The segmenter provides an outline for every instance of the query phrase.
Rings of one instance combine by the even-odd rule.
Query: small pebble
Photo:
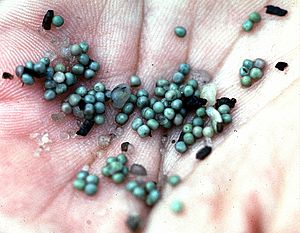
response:
[[[202,127],[198,126],[197,126],[193,127],[193,128],[192,132],[195,137],[198,138],[202,137]]]
[[[88,175],[86,178],[86,182],[88,183],[92,183],[93,184],[98,185],[99,181],[99,177],[95,175]]]
[[[65,64],[64,66],[62,63],[59,63],[55,65],[54,70],[56,72],[63,72],[63,74],[66,70]]]
[[[139,77],[135,75],[134,75],[130,77],[130,83],[131,87],[137,87],[141,85],[141,81]]]
[[[250,70],[249,69],[245,67],[241,67],[239,72],[242,77],[244,76],[248,76],[250,72]]]
[[[60,83],[59,85],[58,83],[55,89],[56,94],[62,94],[66,92],[67,90],[67,85],[63,83]]]
[[[204,127],[202,131],[203,136],[205,137],[212,138],[214,134],[214,129],[212,127],[208,126],[206,127]]]
[[[204,160],[212,151],[212,148],[210,146],[206,146],[202,148],[196,153],[196,159],[200,160]]]
[[[132,192],[134,189],[135,188],[139,185],[138,184],[136,181],[129,181],[126,185],[125,187],[127,191]]]
[[[257,80],[262,78],[263,74],[262,70],[258,68],[253,68],[250,70],[250,74],[249,76],[253,79]]]
[[[155,189],[151,191],[150,192],[147,197],[146,200],[146,204],[150,206],[154,205],[155,204],[156,204],[160,197],[160,192],[157,190]]]
[[[245,59],[243,62],[243,67],[245,67],[250,70],[251,69],[253,68],[254,64],[254,62],[253,61],[249,59]]]
[[[123,113],[118,113],[115,117],[115,122],[121,125],[124,125],[128,120],[129,119],[127,114]]]
[[[77,56],[81,54],[82,52],[82,51],[81,47],[77,44],[72,44],[70,49],[71,53],[73,56]]]
[[[95,71],[91,69],[86,69],[84,72],[84,78],[86,78],[88,80],[92,79],[95,75]]]
[[[266,64],[266,63],[263,59],[259,58],[257,58],[254,63],[254,67],[261,69],[265,69],[264,68]]]
[[[50,59],[48,57],[44,57],[40,59],[40,62],[44,63],[47,67],[48,66],[50,65]]]
[[[180,141],[176,143],[175,146],[176,151],[180,152],[178,153],[183,153],[187,151],[187,145],[182,141]]]
[[[230,112],[230,107],[228,105],[224,104],[220,106],[219,106],[218,110],[220,114],[225,114]]]
[[[252,85],[252,81],[250,76],[244,76],[242,77],[241,77],[240,81],[242,86],[246,87],[250,87]]]
[[[145,183],[145,188],[147,192],[151,192],[152,190],[156,189],[156,184],[154,182],[150,181],[149,181]]]
[[[46,100],[50,100],[48,101],[55,99],[56,95],[56,93],[52,90],[46,90],[44,94],[44,99]]]
[[[135,118],[132,122],[131,126],[133,130],[135,130],[136,131],[139,127],[143,125],[143,122],[141,118]]]
[[[72,86],[76,84],[77,83],[77,79],[74,74],[73,74],[69,72],[68,72],[66,73],[65,74],[65,82],[68,86]]]
[[[80,179],[75,179],[73,182],[73,187],[78,190],[80,190],[78,191],[84,190],[85,186],[86,186],[86,182],[84,180]]]
[[[38,63],[34,64],[33,70],[40,75],[46,74],[46,65],[42,62],[36,62]]]
[[[96,115],[94,118],[94,120],[97,125],[101,125],[105,123],[105,119],[103,115]]]
[[[181,26],[176,26],[178,27],[175,27],[174,31],[176,35],[177,36],[181,38],[185,37],[186,33],[186,29],[185,28]]]
[[[176,72],[172,77],[173,82],[178,83],[176,84],[181,84],[182,83],[184,79],[184,75],[180,72]]]
[[[178,71],[184,75],[188,75],[189,74],[191,69],[189,64],[183,63],[179,65],[179,67]]]
[[[61,27],[64,23],[64,21],[63,17],[62,17],[58,15],[57,15],[53,17],[52,20],[52,24],[57,27]]]
[[[143,188],[139,187],[135,187],[133,190],[133,192],[132,192],[135,197],[142,198],[145,196],[145,192]]]
[[[222,114],[222,119],[225,124],[231,123],[232,122],[232,118],[230,114]]]
[[[98,71],[100,68],[100,64],[98,62],[94,61],[92,61],[89,66],[89,69],[91,69],[95,71]]]
[[[77,106],[81,99],[81,96],[77,94],[71,94],[69,97],[68,102],[69,102],[71,106]]]
[[[88,183],[84,188],[84,192],[89,196],[92,196],[96,194],[98,190],[97,185],[92,183]]]
[[[23,74],[24,72],[24,66],[20,65],[18,65],[15,70],[16,76],[20,78]]]
[[[87,53],[89,49],[89,46],[87,42],[80,42],[80,44],[79,45],[82,50],[83,53]]]
[[[72,106],[68,103],[63,103],[61,107],[62,112],[65,112],[63,113],[68,114],[72,113]]]
[[[139,127],[138,126],[137,132],[139,136],[143,138],[149,136],[150,134],[150,129],[147,125],[143,125]]]
[[[63,83],[65,80],[65,74],[62,72],[56,72],[53,77],[53,80],[58,83]]]
[[[86,178],[89,174],[87,171],[81,171],[77,173],[76,178],[79,179],[85,180]]]

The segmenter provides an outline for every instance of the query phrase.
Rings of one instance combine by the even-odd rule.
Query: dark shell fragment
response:
[[[129,216],[128,217],[126,223],[129,229],[133,232],[137,231],[138,227],[139,228],[141,220],[139,216],[137,215],[131,215]]]
[[[278,62],[275,66],[275,68],[280,69],[278,70],[282,71],[289,65],[285,62]]]
[[[93,126],[95,122],[92,120],[85,120],[80,127],[80,128],[76,133],[76,134],[81,136],[85,136],[89,133]]]
[[[13,75],[7,72],[4,72],[2,76],[3,79],[12,79],[15,77]]]
[[[286,15],[288,12],[288,11],[276,6],[271,5],[267,5],[266,8],[266,13],[269,14],[279,16],[281,17]]]
[[[212,147],[208,146],[204,146],[206,147],[200,149],[196,154],[196,159],[200,160],[204,160],[212,151]]]

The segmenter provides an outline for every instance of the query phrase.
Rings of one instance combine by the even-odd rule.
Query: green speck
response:
[[[181,177],[177,175],[173,175],[168,178],[168,182],[171,186],[175,186],[179,184],[181,180],[180,178]]]
[[[242,29],[247,32],[251,31],[253,27],[253,22],[252,21],[248,19],[248,20],[245,21],[242,25]]]
[[[182,212],[184,208],[184,205],[182,201],[178,200],[174,200],[173,202],[172,200],[171,207],[172,212],[177,213],[175,214]]]

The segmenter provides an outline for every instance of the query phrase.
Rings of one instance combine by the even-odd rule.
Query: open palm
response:
[[[66,1],[41,1],[35,0],[21,1],[1,0],[0,5],[0,75],[5,71],[13,73],[15,66],[29,60],[37,61],[48,50],[55,51],[61,42],[69,38],[71,43],[86,41],[91,45],[90,56],[101,63],[102,68],[95,79],[103,82],[110,88],[122,82],[127,82],[129,75],[139,74],[146,89],[152,90],[156,80],[161,77],[169,78],[181,62],[188,62],[193,69],[205,69],[211,74],[219,89],[219,95],[237,98],[238,103],[234,113],[234,122],[224,133],[214,139],[215,151],[205,162],[197,162],[194,155],[197,145],[184,155],[177,154],[171,141],[177,137],[178,129],[169,133],[166,144],[161,142],[163,131],[156,131],[151,138],[141,139],[130,128],[130,122],[123,128],[124,133],[117,136],[107,148],[99,148],[98,137],[112,133],[112,124],[95,127],[87,137],[68,137],[62,136],[78,128],[75,118],[69,117],[62,121],[52,121],[51,114],[59,112],[59,104],[66,96],[47,103],[43,98],[42,84],[22,87],[19,80],[0,80],[0,189],[0,232],[110,232],[115,233],[128,231],[124,223],[128,214],[133,208],[141,212],[144,217],[149,214],[149,209],[129,195],[120,185],[113,184],[106,178],[102,178],[100,170],[106,158],[119,152],[121,142],[130,141],[136,150],[129,157],[129,162],[142,164],[148,169],[148,180],[158,180],[161,174],[177,173],[185,177],[184,183],[174,190],[169,188],[163,189],[163,199],[150,214],[146,227],[146,232],[297,232],[299,211],[299,95],[299,36],[294,27],[299,24],[299,7],[295,1],[277,1],[271,2],[289,10],[288,16],[281,18],[264,14],[265,1],[170,1],[86,1],[82,0]],[[264,58],[268,63],[263,80],[248,89],[241,89],[237,72],[243,59]],[[89,197],[72,189],[72,181],[77,172],[86,164],[90,165],[90,172],[100,175],[100,188],[96,197]],[[49,8],[66,18],[62,28],[44,32],[40,30],[43,16]],[[263,14],[262,22],[250,33],[241,32],[241,24],[250,12],[257,10]],[[185,210],[180,217],[172,215],[167,206],[173,198],[185,200]],[[51,141],[38,157],[34,156],[39,146],[34,136],[46,133]],[[179,24],[187,28],[187,36],[182,39],[174,36],[173,28]],[[280,60],[289,62],[289,70],[281,73],[273,66]],[[113,113],[107,112],[107,119],[113,118]],[[85,84],[91,85],[94,81]]]

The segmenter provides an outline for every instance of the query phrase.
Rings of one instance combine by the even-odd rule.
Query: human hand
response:
[[[134,145],[136,152],[129,157],[129,163],[139,163],[147,168],[149,180],[157,180],[161,169],[164,174],[180,174],[185,181],[174,190],[167,188],[163,190],[163,198],[150,214],[145,232],[297,232],[299,211],[299,117],[299,100],[297,95],[299,82],[299,35],[292,34],[299,20],[298,3],[275,1],[271,3],[289,9],[287,17],[280,18],[264,14],[265,1],[225,1],[145,1],[71,1],[1,1],[0,6],[1,52],[0,59],[0,75],[5,71],[13,72],[15,66],[29,60],[36,60],[42,56],[45,50],[57,50],[56,41],[62,41],[66,36],[73,43],[85,40],[91,45],[90,56],[101,62],[102,68],[96,79],[104,82],[110,89],[120,82],[126,82],[129,76],[135,73],[141,77],[144,87],[152,91],[156,79],[162,76],[169,77],[181,62],[188,62],[193,69],[205,69],[213,76],[213,80],[218,86],[220,96],[235,97],[238,102],[233,112],[234,120],[224,133],[214,138],[214,151],[204,162],[195,161],[196,145],[183,155],[176,154],[171,141],[177,137],[178,129],[169,134],[168,142],[163,148],[163,162],[160,155],[162,131],[154,133],[152,138],[140,139],[130,128],[130,122],[124,128],[124,132],[105,149],[100,150],[97,144],[97,136],[111,132],[111,124],[95,127],[87,137],[66,138],[61,135],[78,128],[74,118],[68,117],[62,122],[54,122],[50,116],[59,111],[59,103],[65,97],[49,102],[43,100],[43,88],[38,83],[31,87],[21,87],[20,80],[0,80],[0,143],[1,147],[0,174],[2,186],[0,193],[0,231],[6,232],[128,232],[124,223],[131,210],[129,201],[146,217],[150,211],[133,198],[120,186],[113,184],[105,178],[100,178],[99,193],[94,197],[88,197],[72,188],[72,180],[83,165],[89,164],[93,173],[100,175],[100,170],[107,156],[118,154],[121,142],[128,141]],[[238,70],[244,58],[264,58],[268,63],[263,80],[248,89],[242,89],[239,83]],[[66,18],[64,27],[44,33],[39,30],[43,16],[49,8]],[[255,10],[262,12],[262,20],[251,33],[242,32],[241,25],[249,13]],[[40,158],[33,155],[39,146],[30,134],[48,132],[51,141],[48,145],[51,151],[42,151]],[[181,215],[175,216],[170,212],[168,205],[173,198],[184,200],[185,210]],[[173,28],[178,25],[187,27],[187,36],[181,39],[174,36]],[[288,72],[280,72],[273,67],[280,60],[289,62]]]

